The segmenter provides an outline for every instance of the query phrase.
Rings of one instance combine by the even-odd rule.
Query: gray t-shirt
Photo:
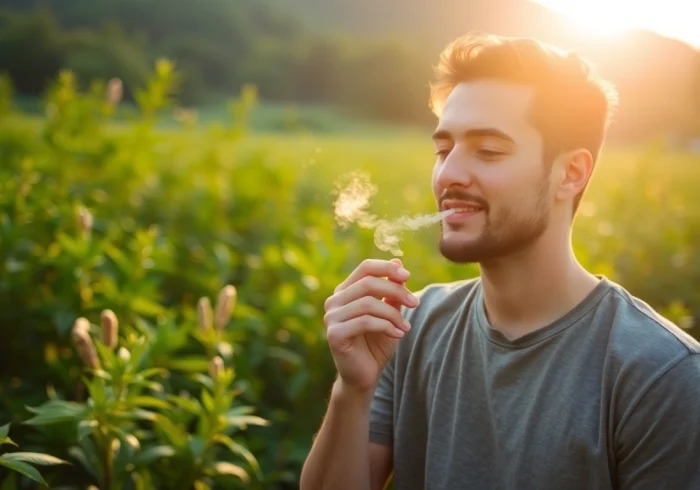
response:
[[[370,441],[393,446],[394,489],[401,490],[609,490],[700,490],[700,344],[613,281],[604,278],[587,298],[563,318],[537,331],[511,341],[488,325],[483,304],[480,279],[432,285],[419,292],[421,306],[404,312],[412,325],[381,377],[371,406]]]

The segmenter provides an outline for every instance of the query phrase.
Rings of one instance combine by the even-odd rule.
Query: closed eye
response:
[[[483,158],[490,159],[498,158],[506,154],[504,152],[486,149],[481,149],[476,151],[477,155]]]
[[[435,155],[439,156],[443,158],[444,158],[450,153],[450,149],[438,149],[435,153]]]

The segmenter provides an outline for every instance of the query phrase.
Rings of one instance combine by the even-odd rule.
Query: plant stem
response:
[[[104,448],[104,456],[103,460],[104,468],[104,490],[112,490],[112,468],[113,464],[112,443],[112,438],[107,434],[103,434]]]

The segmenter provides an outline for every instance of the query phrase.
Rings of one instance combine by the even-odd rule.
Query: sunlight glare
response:
[[[700,30],[697,26],[697,19],[693,16],[687,0],[650,0],[643,2],[632,0],[535,0],[540,3],[562,14],[571,25],[585,35],[597,38],[606,38],[624,36],[630,29],[649,29],[659,34],[681,40],[700,48]]]

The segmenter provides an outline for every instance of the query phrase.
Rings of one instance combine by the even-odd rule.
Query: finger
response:
[[[404,332],[398,329],[389,321],[369,315],[362,315],[341,323],[335,324],[327,330],[327,339],[330,346],[334,348],[340,347],[341,345],[350,341],[357,336],[366,333],[383,333],[395,339],[399,339],[404,336]]]
[[[408,330],[409,326],[405,321],[400,312],[395,308],[378,299],[369,296],[365,296],[345,305],[332,310],[325,315],[324,322],[327,327],[348,321],[355,318],[367,315],[384,319],[391,322],[398,328],[402,330]]]
[[[374,277],[366,277],[361,279],[344,290],[328,298],[325,304],[326,311],[343,306],[364,297],[371,297],[380,300],[387,298],[392,299],[395,303],[404,304],[409,307],[415,307],[418,303],[418,299],[414,296],[403,286],[387,280]]]
[[[342,291],[359,280],[366,276],[383,277],[404,281],[408,279],[410,273],[395,263],[390,261],[375,259],[366,259],[336,288],[336,292]]]
[[[385,297],[384,300],[386,303],[398,310],[400,310],[403,303],[395,300],[394,298],[389,297]],[[401,286],[405,286],[406,281],[400,280],[393,278],[389,278],[389,280]],[[390,260],[391,262],[396,264],[403,269],[403,265],[400,259],[396,258]]]

